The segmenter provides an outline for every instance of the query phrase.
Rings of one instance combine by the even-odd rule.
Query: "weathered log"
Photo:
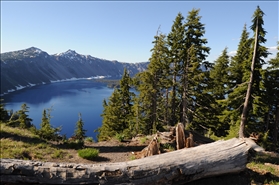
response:
[[[173,184],[184,183],[207,177],[231,173],[240,172],[246,168],[248,153],[250,148],[261,149],[251,139],[239,139],[235,138],[225,141],[219,141],[190,148],[186,148],[171,152],[152,156],[141,159],[126,162],[94,164],[55,163],[51,162],[28,161],[12,159],[1,159],[0,172],[1,182],[20,183],[32,183],[55,184],[144,184]]]

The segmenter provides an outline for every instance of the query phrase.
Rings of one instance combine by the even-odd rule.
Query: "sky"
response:
[[[278,39],[279,10],[278,1],[4,1],[1,0],[1,53],[25,49],[32,47],[36,47],[50,54],[54,54],[64,52],[70,49],[74,50],[78,53],[104,59],[132,63],[148,61],[151,56],[152,43],[159,27],[161,32],[167,35],[171,31],[171,27],[175,18],[179,12],[186,18],[188,14],[193,8],[200,9],[201,23],[205,24],[205,32],[204,36],[208,41],[207,45],[211,50],[207,60],[213,63],[227,46],[230,55],[234,55],[237,49],[242,31],[246,22],[251,38],[254,34],[250,28],[252,24],[252,16],[258,4],[265,14],[264,19],[264,28],[267,32],[265,37],[268,41],[264,44],[272,54],[269,58],[273,58],[277,52],[276,47]]]

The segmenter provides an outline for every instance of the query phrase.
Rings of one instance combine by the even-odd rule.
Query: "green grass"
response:
[[[170,151],[174,151],[176,149],[172,146],[170,145],[172,144],[167,143],[163,145],[163,149],[166,149]]]
[[[61,150],[57,150],[52,154],[52,158],[55,158],[58,159],[56,158],[61,159],[64,157],[64,152]]]
[[[131,155],[130,158],[130,160],[135,160],[136,158],[136,156],[135,155]]]
[[[262,182],[260,183],[275,185],[279,185],[279,171],[278,167],[279,161],[279,157],[274,154],[270,154],[266,153],[268,154],[263,154],[254,156],[250,162],[246,165],[247,168],[257,173],[259,175],[253,176],[251,178],[253,182]],[[273,179],[276,178],[276,180]]]
[[[147,137],[142,137],[144,138],[140,138],[140,144],[145,144],[146,140],[147,142]]]
[[[22,159],[25,160],[40,160],[47,161],[51,159],[55,159],[57,158],[61,159],[63,158],[67,158],[68,154],[68,150],[62,150],[51,143],[45,141],[39,138],[39,137],[29,130],[15,127],[8,127],[5,123],[1,123],[0,126],[1,127],[0,132],[1,135],[0,140],[0,144],[1,148],[0,153],[0,158]]]
[[[84,148],[86,149],[82,149],[78,150],[78,155],[83,158],[85,159],[92,160],[94,160],[97,156],[98,158],[99,152],[99,150],[92,148]]]

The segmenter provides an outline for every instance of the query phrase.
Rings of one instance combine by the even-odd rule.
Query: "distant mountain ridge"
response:
[[[96,58],[89,55],[84,55],[77,53],[72,49],[62,53],[51,55],[44,51],[36,47],[32,47],[27,49],[17,51],[1,53],[1,94],[7,93],[21,88],[36,85],[54,82],[55,81],[63,81],[72,79],[89,78],[101,76],[104,77],[120,78],[125,68],[129,71],[131,77],[132,76],[147,69],[149,62],[133,63],[126,63]]]

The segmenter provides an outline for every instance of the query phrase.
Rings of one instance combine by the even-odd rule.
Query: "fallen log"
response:
[[[240,139],[234,138],[226,141],[219,141],[190,148],[186,148],[171,152],[152,156],[141,159],[125,162],[113,163],[91,164],[60,163],[18,160],[14,159],[1,159],[0,170],[1,183],[29,183],[52,184],[140,184],[174,184],[185,183],[207,177],[231,173],[235,173],[243,171],[246,167],[248,152],[251,148],[260,149],[251,139]]]

